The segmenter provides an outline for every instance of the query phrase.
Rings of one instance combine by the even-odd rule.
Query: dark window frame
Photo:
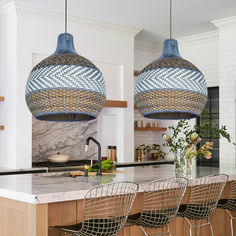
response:
[[[205,114],[209,114],[209,120],[212,125],[213,122],[217,122],[219,125],[219,91],[219,87],[209,87],[208,90],[208,107],[207,107],[203,110],[206,112],[206,108],[208,108],[209,106],[209,112],[208,112]],[[213,149],[214,154],[211,159],[208,159],[208,160],[203,157],[197,160],[197,165],[200,166],[219,167],[219,140],[217,139],[218,140],[214,140],[214,144]],[[202,137],[202,141],[201,141],[200,145],[203,145],[205,141],[213,141],[212,138],[211,129],[210,132],[208,136],[204,137]],[[213,112],[213,102],[216,102],[216,104],[218,99],[218,105],[216,111],[218,111],[218,112]],[[201,116],[197,118],[197,124],[199,125],[201,122]],[[217,97],[213,97],[216,95],[217,93]],[[214,109],[216,108],[215,106]]]

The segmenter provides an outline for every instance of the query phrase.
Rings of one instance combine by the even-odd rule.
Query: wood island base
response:
[[[0,236],[59,236],[64,235],[53,229],[50,229],[50,226],[59,225],[66,225],[75,224],[82,221],[83,200],[81,200],[43,204],[31,204],[4,198],[0,198]],[[220,230],[222,225],[222,236],[231,236],[230,225],[230,219],[226,211],[217,210],[211,215],[210,220],[212,224],[215,236],[220,236]],[[181,218],[177,218],[171,222],[170,227],[171,234],[174,236],[189,236],[189,228],[188,223]],[[118,234],[118,236],[142,236],[143,234],[140,228],[136,226],[123,228]],[[142,193],[139,193],[136,198],[130,214],[134,214],[140,211],[142,195]],[[201,227],[200,236],[209,236],[210,234],[209,226]],[[229,192],[230,184],[228,181],[221,197],[222,198],[227,198]],[[189,191],[188,188],[182,202],[183,204],[187,202]],[[157,232],[157,230],[146,229],[149,234],[153,234]],[[165,232],[165,229],[161,229],[159,232]],[[235,220],[234,225],[236,231],[236,222]],[[197,235],[195,232],[193,236]],[[221,224],[221,218],[223,223]]]

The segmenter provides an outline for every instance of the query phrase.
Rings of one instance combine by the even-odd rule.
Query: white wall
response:
[[[0,138],[1,166],[16,167],[17,144],[16,131],[17,123],[16,125],[17,115],[17,75],[17,18],[16,13],[14,8],[9,10],[7,15],[0,15],[0,33],[1,37],[0,44],[0,92],[1,96],[5,96],[5,101],[0,103],[0,123],[5,126],[5,130],[0,132]]]
[[[0,166],[12,168],[22,168],[31,167],[32,133],[32,125],[31,114],[26,105],[25,100],[25,87],[27,78],[32,68],[32,57],[33,53],[49,55],[55,51],[57,40],[57,35],[63,32],[63,14],[53,12],[53,11],[39,9],[20,4],[10,3],[0,9],[2,18],[1,24],[5,24],[1,29],[1,37],[5,34],[5,40],[0,44],[1,57],[0,66],[1,64],[0,78],[1,88],[0,92],[6,97],[6,102],[1,106],[2,116],[2,121],[5,126],[5,130],[0,134],[1,138],[0,151]],[[134,36],[138,30],[96,22],[94,22],[76,17],[70,16],[69,27],[69,32],[74,35],[75,46],[79,54],[84,56],[95,62],[116,65],[123,70],[118,70],[115,76],[121,80],[122,91],[117,99],[123,99],[128,101],[128,108],[120,110],[119,114],[121,121],[119,125],[122,136],[118,137],[123,141],[119,144],[119,161],[129,161],[133,154],[133,145],[123,146],[129,140],[133,140],[133,116],[130,116],[133,106],[133,94],[130,93],[131,85],[133,85],[133,44]]]
[[[231,134],[233,140],[235,143],[235,137],[236,121],[235,116],[236,118],[236,72],[236,17],[227,18],[213,22],[218,27],[219,35],[219,74],[220,96],[220,125],[226,125],[230,134]],[[229,168],[236,167],[235,154],[235,146],[225,140],[221,140],[220,145],[220,166],[223,168]]]

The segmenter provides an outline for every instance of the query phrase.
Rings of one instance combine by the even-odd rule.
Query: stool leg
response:
[[[208,218],[208,222],[210,226],[210,229],[212,236],[214,236],[213,228],[210,222],[209,215]]]
[[[170,225],[168,224],[167,228],[168,226],[168,234],[171,236],[170,229]]]
[[[142,226],[139,226],[142,230],[145,236],[149,236],[148,235]]]
[[[231,218],[230,222],[231,224],[231,230],[233,236],[234,234],[233,223],[233,219]]]
[[[169,227],[169,223],[167,227],[168,227],[168,230],[169,236],[171,236],[170,230]]]
[[[234,232],[233,223],[233,218],[232,214],[228,211],[230,210],[226,210],[230,217],[230,218],[231,232],[232,236],[234,236]]]
[[[192,227],[190,225],[190,236],[192,236]]]
[[[184,222],[185,221],[184,217],[182,217],[183,221],[182,222],[182,236],[186,236],[183,234],[185,233]]]
[[[200,227],[198,227],[197,230],[197,236],[199,235]],[[199,225],[201,225],[201,221],[200,219]]]
[[[192,236],[192,225],[189,220],[185,217],[184,216],[185,219],[188,223],[190,227],[190,236]]]
[[[214,236],[213,229],[211,223],[210,224],[210,228],[212,236]]]
[[[220,228],[220,236],[222,236],[222,234],[223,226],[222,228],[223,222],[223,211],[224,213],[223,209],[220,209],[221,213],[221,220],[220,225],[221,223]]]
[[[171,236],[170,230],[169,227],[169,223],[167,226],[167,230],[166,234],[167,232],[169,236]]]
[[[167,226],[167,231],[163,233],[159,233],[157,232],[156,236],[160,235],[164,235],[169,234],[167,235],[171,236],[171,234],[169,228],[169,223]]]

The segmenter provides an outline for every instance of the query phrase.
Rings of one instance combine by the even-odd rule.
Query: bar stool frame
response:
[[[210,227],[211,235],[215,236],[214,235],[213,229],[209,219],[210,214],[215,210],[220,197],[226,183],[228,179],[228,175],[223,174],[213,175],[200,178],[193,180],[189,180],[190,193],[188,201],[186,208],[183,212],[179,212],[177,215],[183,217],[183,226],[184,224],[184,218],[190,226],[190,236],[192,236],[192,230],[197,227],[197,236],[199,233],[200,227],[209,225]],[[199,225],[192,225],[190,220],[200,220]],[[207,223],[201,224],[202,219],[207,219]],[[183,233],[184,235],[184,228]]]
[[[233,220],[236,220],[236,217],[231,214],[230,211],[236,212],[236,177],[234,177],[231,182],[230,191],[229,196],[226,202],[222,204],[221,205],[220,201],[217,207],[222,210],[222,214],[224,209],[230,216],[230,220],[231,232],[232,236],[234,236]],[[222,226],[221,226],[221,230],[220,235],[222,235]],[[222,225],[222,217],[223,217],[221,213],[221,223]]]
[[[87,191],[84,198],[83,203],[83,219],[81,228],[78,231],[73,229],[79,224],[72,226],[57,226],[51,227],[57,229],[65,233],[73,234],[71,235],[76,236],[109,236],[116,235],[125,224],[138,190],[138,184],[127,181],[123,182],[117,182],[98,186],[94,187]]]
[[[128,219],[128,223],[139,226],[145,235],[145,236],[149,236],[145,230],[144,227],[153,228],[161,228],[167,226],[167,232],[159,232],[155,235],[161,235],[168,234],[171,236],[169,229],[169,223],[176,217],[180,204],[182,200],[188,184],[188,180],[185,178],[170,178],[168,179],[163,179],[157,180],[150,182],[144,187],[144,191],[142,201],[142,207],[141,211],[140,216],[137,220],[132,220]]]

